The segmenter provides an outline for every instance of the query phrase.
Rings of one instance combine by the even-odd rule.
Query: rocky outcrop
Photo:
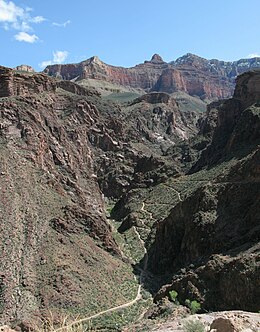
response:
[[[169,62],[174,66],[182,68],[187,66],[195,68],[200,71],[222,77],[227,78],[232,82],[235,82],[236,77],[241,74],[245,72],[255,68],[259,68],[260,64],[260,57],[257,57],[249,59],[241,59],[237,61],[230,62],[226,61],[222,61],[215,59],[208,60],[206,59],[190,53],[187,54],[179,58],[175,61]]]
[[[259,301],[255,300],[258,269],[259,248],[256,244],[260,237],[260,231],[258,223],[259,217],[259,211],[255,200],[258,195],[259,186],[258,182],[251,182],[247,184],[212,185],[211,189],[207,187],[202,195],[200,190],[191,197],[178,205],[174,208],[168,218],[158,225],[154,247],[152,247],[150,265],[153,272],[163,274],[172,271],[175,275],[170,285],[162,288],[155,298],[156,301],[173,289],[178,292],[181,303],[185,303],[185,299],[195,299],[201,303],[206,310],[240,309],[254,311],[258,311]],[[243,292],[238,291],[242,288]]]
[[[0,97],[19,96],[29,96],[32,94],[46,92],[54,93],[56,90],[56,88],[60,88],[71,93],[83,96],[101,96],[94,88],[86,88],[75,83],[70,81],[56,80],[50,79],[50,77],[44,74],[38,74],[28,70],[29,74],[26,73],[26,70],[19,69],[13,70],[9,68],[4,67],[0,67]],[[22,73],[19,71],[23,71]]]
[[[14,68],[14,70],[25,72],[32,73],[36,72],[35,71],[31,66],[26,65],[22,64],[24,65],[20,65]]]
[[[125,86],[130,86],[134,88],[140,88],[146,90],[151,89],[161,75],[162,70],[169,67],[170,65],[162,61],[151,60],[132,68],[117,67],[108,65],[101,61],[98,57],[95,56],[78,64],[58,65],[52,65],[47,67],[44,71],[46,74],[67,80],[75,79],[80,80],[89,78],[107,81]]]
[[[232,95],[233,89],[233,85],[227,79],[223,79],[220,84],[219,77],[209,74],[192,67],[188,67],[184,67],[176,69],[168,69],[164,71],[157,82],[153,88],[153,90],[158,91],[164,91],[170,93],[181,91],[186,93],[192,96],[197,96],[202,99],[210,99],[208,100],[226,98]]]
[[[260,321],[259,314],[236,310],[234,311],[228,311],[212,312],[201,314],[196,314],[188,316],[183,313],[183,308],[181,306],[176,308],[166,322],[153,322],[153,320],[146,320],[132,327],[125,329],[124,332],[132,332],[140,330],[149,325],[150,330],[154,332],[184,332],[188,330],[195,331],[224,332],[254,332],[259,330],[260,326]]]
[[[236,88],[234,94],[234,99],[240,100],[241,104],[241,108],[245,108],[255,103],[259,104],[260,102],[260,68],[259,70],[255,70],[249,71],[241,75],[237,78],[237,83]]]
[[[47,75],[41,74],[28,75],[24,73],[20,73],[16,72],[9,68],[4,67],[0,67],[0,97],[17,96],[28,96],[34,93],[51,92],[55,92],[56,88],[55,80],[49,78]]]
[[[202,153],[200,158],[196,164],[192,167],[191,172],[194,172],[207,165],[212,165],[228,155],[235,152],[235,150],[241,151],[242,145],[248,149],[259,141],[259,119],[260,81],[260,72],[256,70],[240,75],[237,80],[237,85],[232,99],[222,102],[212,103],[208,108],[206,117],[201,123],[201,127],[200,134],[211,137],[210,144]]]
[[[260,62],[259,58],[242,60],[235,62],[227,62],[215,60],[207,60],[192,54],[188,54],[176,60],[175,62],[167,63],[156,53],[150,61],[146,61],[143,63],[131,68],[116,67],[104,63],[99,58],[95,56],[78,64],[54,65],[49,66],[43,71],[49,75],[68,80],[97,79],[125,86],[142,89],[147,92],[154,91],[171,93],[181,91],[193,96],[197,96],[202,99],[211,100],[230,97],[234,90],[234,81],[236,76],[252,68],[260,67]]]

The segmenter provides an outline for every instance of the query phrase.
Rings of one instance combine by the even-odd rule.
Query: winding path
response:
[[[131,301],[121,305],[105,310],[91,316],[86,317],[78,320],[76,320],[65,326],[59,328],[54,331],[55,332],[63,330],[71,327],[77,324],[83,323],[90,320],[98,317],[108,313],[112,312],[129,307],[130,306],[131,306],[141,299],[141,284],[139,284],[138,290],[135,299]]]
[[[183,200],[180,195],[180,194],[176,189],[171,186],[167,184],[164,184],[164,186],[169,188],[174,191],[177,195],[180,202],[183,201]]]
[[[145,248],[145,244],[137,230],[135,226],[134,225],[133,229],[142,245],[144,252],[144,265],[139,278],[139,284],[136,297],[133,300],[121,305],[116,306],[106,310],[104,310],[96,314],[77,320],[74,321],[65,326],[63,326],[53,331],[56,332],[61,331],[65,329],[69,328],[75,325],[86,322],[103,315],[109,313],[122,309],[132,306],[142,298],[141,292],[143,277],[145,272],[147,268],[148,258],[147,249]]]
[[[142,245],[144,253],[144,263],[143,268],[141,271],[139,279],[139,284],[136,296],[133,300],[121,305],[116,306],[106,310],[101,311],[93,315],[77,320],[74,321],[65,326],[63,326],[53,331],[54,332],[58,332],[71,327],[78,324],[86,322],[103,315],[109,313],[122,309],[132,306],[142,298],[141,291],[142,286],[143,282],[143,278],[147,268],[148,260],[148,255],[147,250],[145,246],[145,244],[135,226],[133,226],[133,229],[139,240]],[[143,201],[142,204],[141,211],[145,212],[149,214],[151,219],[153,219],[152,213],[145,210],[145,204]],[[180,201],[182,201],[181,197],[179,192],[173,188],[172,188],[177,194]]]
[[[71,327],[78,324],[86,322],[103,315],[109,313],[122,309],[132,306],[142,298],[141,291],[143,280],[144,275],[146,271],[148,262],[148,255],[147,250],[145,246],[145,244],[135,226],[133,226],[133,229],[142,245],[144,253],[144,265],[142,270],[141,271],[139,279],[139,284],[136,296],[133,300],[121,305],[116,306],[106,310],[100,311],[100,312],[90,316],[77,320],[76,320],[65,326],[59,328],[53,331],[54,332],[58,332]],[[165,184],[165,186],[171,189],[176,192],[177,195],[180,202],[184,201],[181,197],[180,193],[176,189],[169,185]],[[142,202],[142,206],[140,210],[149,214],[151,220],[153,217],[152,213],[146,210],[145,209],[145,202]],[[221,184],[230,183],[248,183],[251,181],[243,182],[233,182],[229,181],[231,182],[217,182]],[[208,180],[194,180],[194,182],[212,183]],[[184,182],[186,181],[175,181],[178,183]],[[141,220],[141,221],[143,225],[143,220]]]

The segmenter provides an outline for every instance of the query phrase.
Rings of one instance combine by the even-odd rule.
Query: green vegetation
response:
[[[83,324],[86,331],[91,331],[95,330],[102,331],[122,331],[122,328],[136,321],[141,314],[145,311],[147,307],[152,302],[147,302],[143,300],[140,300],[133,305],[127,308],[105,314]]]
[[[123,103],[131,101],[140,96],[140,95],[144,93],[142,92],[137,89],[136,89],[129,87],[122,86],[114,83],[101,80],[91,79],[84,79],[76,82],[76,83],[85,87],[90,88],[90,87],[94,88],[99,92],[100,92],[102,97],[106,100],[116,101],[119,102]]]
[[[191,301],[188,299],[185,300],[185,305],[190,308],[192,314],[194,314],[201,310],[201,304],[195,300]]]
[[[188,320],[190,321],[186,321],[183,325],[184,329],[185,332],[205,332],[205,329],[203,324],[199,321],[198,320],[194,321]]]
[[[172,291],[169,291],[169,296],[171,301],[178,305],[179,303],[178,299],[177,301],[178,292],[174,290],[170,290]]]
[[[132,101],[141,95],[138,94],[133,92],[115,92],[117,93],[112,93],[109,95],[104,97],[104,99],[106,99],[119,102],[124,103]]]
[[[207,106],[206,102],[197,97],[188,95],[187,93],[178,91],[178,92],[173,93],[172,95],[176,100],[177,101],[181,111],[185,112],[186,111],[190,111],[206,112],[206,108]]]
[[[198,301],[194,300],[185,299],[185,305],[190,309],[192,314],[194,314],[201,310],[201,305]],[[178,292],[174,290],[170,290],[172,291],[169,291],[169,299],[174,303],[177,305],[179,305],[180,304],[177,298],[178,296]]]

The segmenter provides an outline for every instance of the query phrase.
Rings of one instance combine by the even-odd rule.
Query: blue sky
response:
[[[55,63],[70,63],[79,62],[96,54],[100,59],[109,64],[129,67],[149,59],[154,53],[158,53],[167,61],[171,61],[189,52],[209,59],[214,58],[222,60],[236,60],[260,54],[260,0],[148,0],[51,0],[0,0],[0,38],[1,44],[0,65],[12,67],[22,64],[28,64],[40,71],[45,65]]]

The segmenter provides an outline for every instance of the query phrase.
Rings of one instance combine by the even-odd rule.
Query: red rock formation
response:
[[[56,88],[56,84],[54,80],[50,78],[43,74],[30,75],[18,73],[9,68],[4,67],[0,66],[0,97],[16,96],[21,95],[25,96],[34,93],[40,93],[45,91],[50,92],[55,92]]]
[[[95,56],[78,64],[55,65],[49,66],[45,69],[45,73],[51,76],[62,78],[66,80],[95,79],[102,80],[130,87],[143,89],[147,92],[152,91],[156,91],[172,93],[178,91],[183,91],[193,96],[197,96],[203,99],[213,99],[226,98],[232,95],[234,88],[234,79],[236,75],[254,67],[260,66],[260,61],[249,59],[236,62],[227,62],[215,60],[207,60],[199,57],[192,54],[188,54],[171,63],[167,63],[156,53],[150,61],[146,61],[142,64],[137,65],[131,68],[126,68],[107,65]]]
[[[147,61],[143,64],[137,65],[136,67],[130,68],[117,67],[108,65],[100,61],[98,57],[95,56],[78,64],[56,65],[48,66],[44,72],[51,76],[53,76],[67,80],[76,79],[87,79],[87,78],[103,80],[114,83],[126,86],[130,86],[136,88],[141,88],[145,90],[150,90],[159,78],[163,70],[171,66],[163,61],[158,60],[158,56],[153,57],[151,61]]]

